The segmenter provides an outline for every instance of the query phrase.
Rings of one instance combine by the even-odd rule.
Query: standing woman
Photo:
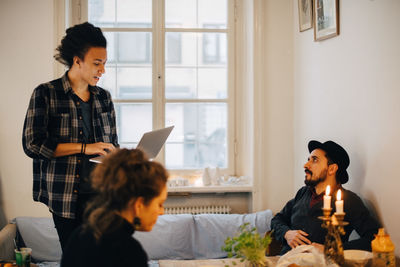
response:
[[[96,85],[100,78],[105,72],[105,64],[107,60],[106,40],[100,29],[87,22],[69,28],[57,49],[55,59],[65,65],[69,69],[61,78],[39,85],[33,92],[25,118],[22,142],[25,153],[33,159],[33,199],[47,205],[53,217],[63,252],[69,237],[75,228],[82,224],[82,214],[86,204],[95,194],[90,185],[89,177],[94,164],[88,161],[94,155],[104,155],[118,146],[115,118],[115,113],[110,93]]]
[[[147,266],[148,257],[140,244],[132,235],[135,230],[142,231],[151,231],[157,220],[158,215],[162,215],[164,211],[163,204],[167,197],[167,189],[166,185],[168,174],[164,167],[159,163],[147,159],[142,151],[135,149],[131,150],[121,149],[114,152],[105,158],[103,162],[97,166],[92,175],[92,187],[99,192],[95,199],[89,204],[85,213],[87,220],[74,233],[68,243],[61,262],[61,267],[72,267]]]

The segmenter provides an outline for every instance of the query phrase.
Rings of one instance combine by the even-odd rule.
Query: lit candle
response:
[[[331,200],[330,191],[330,187],[329,185],[326,187],[325,194],[323,197],[323,208],[326,209],[330,209],[331,207]]]
[[[344,202],[341,198],[341,190],[339,189],[337,193],[337,199],[335,203],[336,207],[336,213],[341,214],[345,212],[343,210]]]

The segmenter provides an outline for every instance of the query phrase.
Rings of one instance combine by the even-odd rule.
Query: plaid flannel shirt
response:
[[[66,72],[63,77],[38,86],[33,92],[25,118],[22,142],[25,153],[33,159],[33,199],[47,205],[52,212],[61,217],[74,219],[79,189],[82,154],[76,154],[57,158],[53,156],[55,149],[59,143],[83,143],[83,127],[82,114],[77,97],[71,88]],[[115,112],[110,93],[102,88],[89,86],[92,99],[92,122],[94,142],[102,142],[111,143],[118,147],[115,117]]]

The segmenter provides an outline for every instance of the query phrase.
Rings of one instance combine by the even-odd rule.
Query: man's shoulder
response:
[[[296,192],[304,192],[310,189],[309,188],[308,186],[307,186],[303,186]]]
[[[96,91],[98,94],[98,95],[100,98],[111,99],[111,93],[107,90],[99,86],[94,86],[96,87],[92,87],[92,90]]]
[[[346,189],[342,187],[341,190],[342,188],[343,193],[343,197],[348,199],[355,200],[361,200],[361,198],[354,192],[348,189]]]
[[[370,213],[370,209],[368,207],[368,202],[366,202],[358,195],[354,192],[353,191],[342,188],[343,192],[343,198],[347,212],[345,211],[347,213],[351,214]]]
[[[300,188],[297,192],[295,197],[296,199],[303,196],[307,193],[310,192],[310,191],[308,186],[304,186]]]
[[[348,204],[347,206],[350,208],[355,208],[359,209],[363,207],[366,208],[365,202],[364,201],[359,195],[352,191],[347,189],[342,188],[343,190],[343,198],[346,204],[347,202]]]
[[[42,83],[35,88],[35,91],[39,93],[43,93],[47,94],[49,92],[53,90],[63,90],[61,78],[59,78],[48,82]]]
[[[367,223],[371,225],[376,228],[376,233],[380,224],[376,213],[374,207],[370,205],[369,201],[360,197],[359,195],[352,191],[343,188],[343,197],[345,205],[346,218],[351,222],[355,220],[356,221],[363,221],[363,223]]]

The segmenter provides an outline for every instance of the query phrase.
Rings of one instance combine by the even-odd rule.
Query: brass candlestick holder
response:
[[[322,220],[322,227],[327,229],[327,234],[325,238],[324,249],[324,253],[326,258],[328,262],[332,262],[336,263],[340,266],[343,266],[344,262],[344,257],[342,241],[340,236],[345,234],[344,226],[348,224],[348,222],[343,221],[345,213],[335,213],[331,216],[331,209],[323,209],[323,215],[318,218]]]

